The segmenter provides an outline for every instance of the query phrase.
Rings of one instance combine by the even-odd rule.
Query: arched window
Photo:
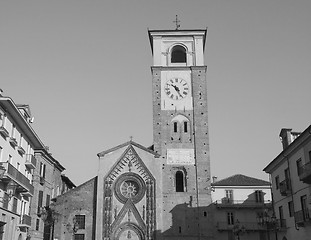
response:
[[[183,47],[179,45],[172,47],[171,56],[171,63],[186,63],[186,49]]]
[[[178,124],[179,123],[175,122],[173,124],[173,129],[174,133],[177,133],[178,131]]]
[[[184,192],[184,175],[182,171],[177,171],[175,176],[175,180],[176,182],[175,181],[176,192]]]
[[[184,121],[184,133],[187,133],[188,131],[188,122],[186,121]]]

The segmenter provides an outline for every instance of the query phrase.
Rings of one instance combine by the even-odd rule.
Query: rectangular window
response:
[[[14,124],[12,126],[12,130],[11,137],[14,138],[15,138],[15,136],[16,128]]]
[[[184,132],[187,133],[188,131],[188,124],[185,120],[184,125]]]
[[[2,162],[2,157],[3,149],[0,145],[0,162]]]
[[[227,199],[232,201],[233,199],[233,190],[225,190],[226,197]]]
[[[0,112],[0,127],[4,126],[3,125],[4,116],[2,112]],[[0,237],[0,239],[1,239],[1,238]]]
[[[309,162],[311,162],[311,151],[309,151]]]
[[[275,184],[277,191],[279,188],[279,184],[280,184],[279,180],[279,176],[276,176],[275,179]]]
[[[289,181],[290,179],[290,175],[289,168],[288,168],[284,170],[285,178],[286,181]]]
[[[12,210],[14,213],[18,213],[17,212],[18,201],[17,198],[14,197],[13,200]]]
[[[258,203],[262,203],[264,199],[263,198],[263,192],[260,190],[256,190],[255,193],[256,202]]]
[[[291,202],[288,202],[288,206],[289,214],[290,217],[293,217],[294,213],[294,208],[293,201],[289,201]]]
[[[5,114],[1,114],[0,121],[1,121],[0,125],[1,124],[0,126],[3,127],[5,127],[6,117],[6,115]]]
[[[46,165],[45,164],[41,162],[40,165],[40,176],[41,178],[45,178],[46,169]]]
[[[83,234],[75,234],[74,236],[74,240],[84,240],[85,239],[85,235]]]
[[[78,223],[79,227],[79,229],[85,229],[85,215],[75,215],[76,221]]]
[[[36,219],[36,231],[39,231],[40,220],[38,219]]]
[[[46,196],[46,206],[49,206],[50,204],[50,195],[48,193]]]
[[[279,219],[282,220],[284,219],[283,208],[282,206],[279,206]]]
[[[37,209],[38,212],[36,213],[40,213],[41,211],[42,206],[43,202],[43,191],[39,191],[38,198],[38,211]]]
[[[234,223],[234,216],[233,212],[227,212],[227,221],[228,225],[233,225]]]
[[[301,158],[296,161],[297,171],[298,176],[300,176],[302,172],[302,162]]]
[[[23,136],[20,132],[19,146],[22,147],[23,143]]]
[[[303,214],[304,219],[305,221],[309,219],[309,213],[307,205],[307,195],[303,195],[302,197],[301,195],[301,207]]]
[[[178,125],[177,122],[174,122],[173,125],[175,134],[176,132],[177,134],[178,129]]]

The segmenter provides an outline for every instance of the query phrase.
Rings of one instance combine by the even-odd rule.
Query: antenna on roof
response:
[[[180,26],[179,22],[180,24],[180,20],[178,20],[178,15],[176,15],[176,19],[177,20],[173,21],[176,25],[176,29],[174,30],[178,30],[178,29]]]

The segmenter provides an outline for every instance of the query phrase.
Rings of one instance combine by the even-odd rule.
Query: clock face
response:
[[[189,87],[186,81],[180,78],[173,78],[166,82],[166,83],[164,87],[165,92],[171,99],[176,100],[180,100],[186,97],[189,91]]]

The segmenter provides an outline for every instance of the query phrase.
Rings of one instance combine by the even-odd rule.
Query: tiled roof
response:
[[[268,186],[271,184],[267,181],[250,177],[241,174],[237,174],[232,176],[218,181],[212,184],[214,186]]]

